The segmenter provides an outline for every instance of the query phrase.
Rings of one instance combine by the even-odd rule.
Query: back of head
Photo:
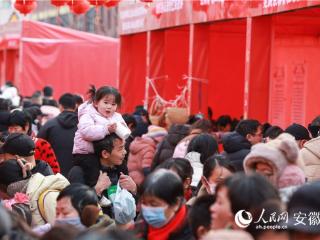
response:
[[[188,146],[187,153],[192,152],[197,152],[201,154],[200,160],[203,165],[206,160],[206,159],[216,153],[217,153],[218,149],[218,145],[217,142],[212,135],[205,133],[198,135],[191,140]]]
[[[231,127],[232,121],[232,120],[230,116],[228,115],[224,115],[220,116],[217,120],[217,122],[218,128],[222,128],[220,127],[224,128],[228,125],[230,125]]]
[[[61,96],[59,99],[59,104],[65,109],[74,110],[76,107],[76,102],[73,94],[69,93],[66,93],[62,95]]]
[[[210,209],[211,205],[213,205],[215,201],[215,196],[211,195],[205,195],[197,198],[190,211],[188,216],[193,234],[196,239],[200,239],[198,232],[199,227],[204,227],[207,231],[210,229],[211,221],[211,216]]]
[[[283,129],[278,126],[272,126],[270,127],[265,131],[264,136],[266,138],[274,139],[278,137],[280,134],[284,132]]]
[[[11,102],[9,100],[2,98],[0,98],[0,111],[9,111],[10,109]]]
[[[59,194],[57,198],[57,202],[58,201],[63,198],[68,197],[70,198],[73,207],[76,209],[80,217],[82,214],[82,210],[88,205],[93,205],[97,206],[98,204],[98,197],[96,193],[93,189],[88,186],[83,184],[76,183],[68,186],[62,190]]]
[[[130,125],[133,130],[137,125],[137,122],[133,115],[129,114],[123,114],[122,116],[124,120],[128,126]]]
[[[164,201],[169,205],[173,205],[177,203],[177,202],[184,197],[184,191],[182,182],[180,178],[176,174],[169,170],[163,169],[158,169],[150,174],[143,183],[141,188],[141,192],[143,196],[154,196]]]
[[[210,121],[205,119],[199,119],[201,120],[197,120],[196,122],[192,124],[191,129],[191,130],[195,130],[195,129],[199,130],[203,133],[210,133],[212,130],[212,125]]]
[[[243,173],[237,173],[232,176],[226,179],[222,184],[223,185],[218,185],[218,191],[223,186],[227,188],[232,211],[235,215],[238,211],[242,210],[251,211],[249,210],[255,208],[265,201],[271,199],[280,200],[278,192],[266,178],[258,174],[254,174],[246,175]]]
[[[296,140],[310,140],[310,135],[307,129],[303,126],[299,124],[293,123],[293,124],[286,128],[285,131],[285,132],[290,134],[295,137]]]
[[[80,231],[74,226],[69,224],[67,225],[58,225],[53,227],[46,233],[42,236],[41,236],[40,240],[67,240],[65,239],[72,240],[76,238]]]
[[[222,167],[226,169],[232,173],[235,173],[236,171],[233,165],[232,166],[230,162],[227,157],[227,156],[220,154],[215,154],[207,159],[204,164],[203,169],[203,176],[209,179],[213,171],[216,167]]]
[[[46,97],[52,97],[53,95],[53,88],[49,86],[45,86],[43,89],[43,95]]]
[[[246,120],[241,120],[236,127],[235,131],[244,137],[247,137],[247,134],[252,134],[252,135],[256,133],[258,129],[259,126],[261,126],[260,122],[256,120],[248,119]]]
[[[168,169],[172,170],[177,173],[183,182],[188,178],[190,178],[191,180],[193,173],[193,169],[190,163],[187,159],[181,158],[172,158],[168,159],[159,165],[156,169],[162,169],[160,168]]]
[[[289,215],[289,220],[288,229],[292,230],[305,233],[316,234],[320,234],[320,229],[318,224],[312,224],[306,219],[304,224],[297,224],[297,219],[296,217],[297,213],[301,213],[311,219],[313,215],[316,219],[316,215],[320,213],[320,201],[319,197],[320,191],[320,181],[311,183],[302,186],[295,192],[294,192],[288,204],[287,208]]]
[[[22,169],[18,163],[15,159],[11,159],[13,160],[7,160],[0,164],[0,182],[6,186],[7,186],[13,183],[23,180],[24,178],[23,179]]]

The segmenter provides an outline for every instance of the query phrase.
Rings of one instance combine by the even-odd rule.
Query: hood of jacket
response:
[[[151,146],[155,148],[156,147],[156,143],[154,139],[147,137],[136,137],[132,143],[130,145],[130,153],[135,154],[136,154],[142,150]]]
[[[245,149],[250,149],[251,147],[251,145],[249,141],[244,137],[238,133],[236,132],[232,132],[228,134],[227,134],[222,137],[222,141],[224,150],[228,153],[232,153]]]
[[[302,155],[304,151],[308,151],[312,153],[314,155],[319,159],[320,159],[320,137],[318,137],[313,139],[312,139],[304,144],[304,146],[302,150],[301,149]]]
[[[57,120],[58,122],[63,128],[68,129],[76,127],[78,123],[78,118],[77,113],[69,111],[65,111],[63,112],[57,116]]]

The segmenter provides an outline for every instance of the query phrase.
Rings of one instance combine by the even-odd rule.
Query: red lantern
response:
[[[107,7],[113,7],[117,5],[120,1],[121,0],[106,0],[104,5]]]
[[[16,0],[15,3],[22,5],[31,5],[36,1],[34,0]]]
[[[66,4],[68,2],[65,0],[51,0],[51,4],[57,7],[60,7]]]
[[[89,0],[89,3],[94,6],[96,7],[104,5],[104,2],[105,4],[106,0]]]
[[[74,3],[71,7],[70,5],[70,10],[75,14],[82,14],[86,13],[89,9],[90,7],[89,3],[85,0],[80,0],[82,1],[73,1]]]
[[[31,12],[37,7],[37,2],[36,4],[35,0],[24,0],[26,1],[21,0],[17,0],[14,5],[15,9],[17,9],[20,13],[25,15]]]

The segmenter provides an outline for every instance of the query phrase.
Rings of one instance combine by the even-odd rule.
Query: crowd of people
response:
[[[221,116],[215,120],[202,114],[191,115],[187,122],[171,122],[169,118],[157,125],[151,122],[147,110],[138,105],[133,113],[122,114],[118,112],[122,102],[121,94],[114,87],[104,86],[97,89],[93,86],[89,89],[87,100],[72,93],[65,93],[56,101],[53,97],[53,89],[49,86],[27,98],[17,97],[18,90],[8,82],[2,89],[0,98],[0,239],[80,239],[117,239],[182,240],[195,239],[215,240],[240,239],[315,240],[320,239],[320,142],[320,117],[315,118],[307,127],[294,123],[284,129],[252,119],[233,119],[227,115]]]

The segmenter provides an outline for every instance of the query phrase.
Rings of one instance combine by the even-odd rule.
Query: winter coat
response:
[[[174,152],[177,145],[183,139],[187,136],[189,132],[189,128],[185,125],[180,125],[176,124],[178,125],[172,125],[169,130],[167,135],[159,145],[152,164],[152,169],[154,169],[163,162],[168,159],[173,157]]]
[[[159,139],[157,140],[153,138],[147,137],[136,137],[132,143],[131,144],[129,149],[130,149],[127,166],[128,166],[129,175],[132,177],[136,184],[141,184],[144,178],[144,170],[150,169]]]
[[[95,141],[103,139],[109,133],[108,129],[108,125],[115,123],[123,123],[126,127],[126,124],[122,117],[119,113],[115,112],[112,117],[107,118],[100,114],[91,103],[85,102],[78,108],[78,116],[79,120],[78,129],[75,134],[73,150],[73,154],[89,154],[94,152],[92,141]]]
[[[61,173],[66,176],[73,165],[72,162],[72,152],[74,143],[74,139],[75,133],[77,129],[78,119],[76,112],[66,111],[61,112],[56,118],[49,120],[46,124],[42,126],[38,134],[38,136],[48,141],[51,145],[55,153],[61,169]]]
[[[228,158],[230,162],[237,172],[238,171],[243,171],[243,161],[246,156],[250,152],[251,146],[250,142],[244,137],[238,133],[236,132],[232,132],[232,133],[224,135],[222,138],[223,146],[225,152],[222,154],[225,154]]]
[[[32,215],[32,225],[37,226],[42,225],[48,222],[48,223],[53,224],[55,219],[56,213],[56,199],[62,189],[69,185],[68,180],[60,174],[45,176],[39,173],[33,175],[28,182],[27,190],[26,193],[29,198],[30,202],[30,208]],[[39,208],[39,198],[46,190],[56,190],[47,193],[43,199],[43,203],[45,216],[41,215]]]
[[[309,182],[310,181],[315,181],[320,179],[320,137],[318,137],[311,140],[304,144],[304,146],[300,151],[300,153],[305,165],[304,168],[306,176]]]

